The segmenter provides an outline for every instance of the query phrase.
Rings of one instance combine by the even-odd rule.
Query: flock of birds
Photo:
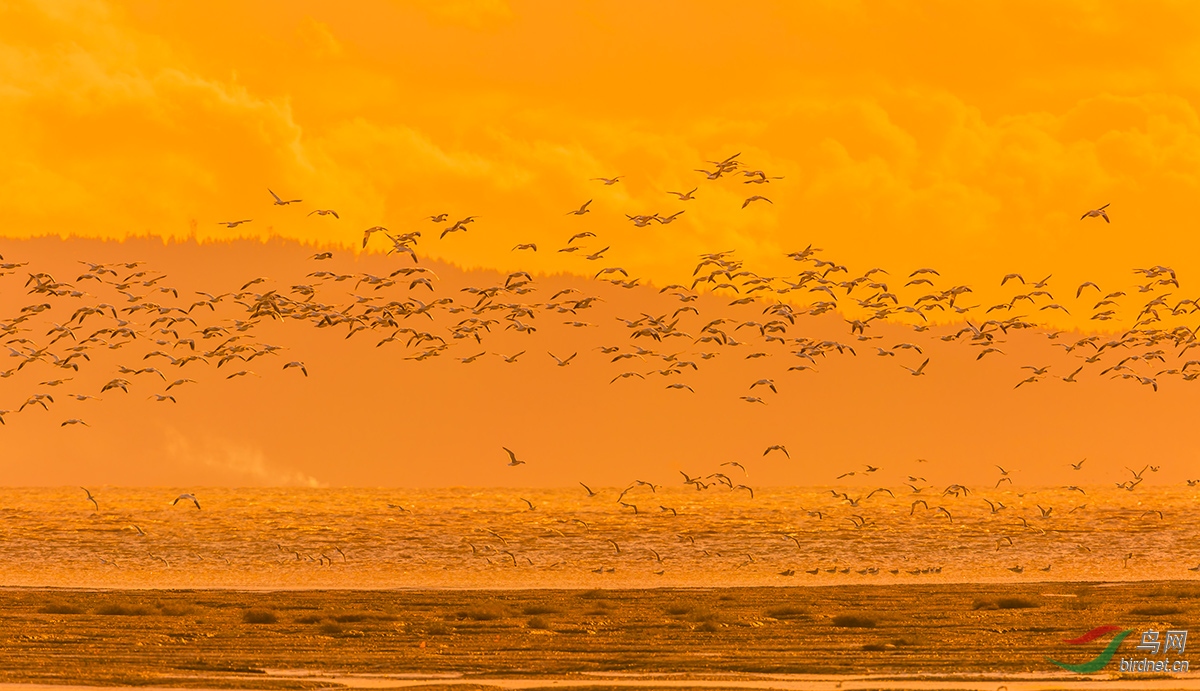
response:
[[[1042,363],[1024,365],[1016,389],[1052,379],[1071,384],[1087,374],[1132,382],[1156,391],[1167,377],[1190,383],[1200,376],[1200,359],[1186,359],[1200,329],[1179,322],[1200,310],[1200,298],[1182,297],[1176,272],[1167,265],[1136,269],[1137,286],[1107,290],[1089,280],[1062,293],[1047,276],[1036,281],[1014,272],[1001,277],[1000,286],[1017,289],[1010,298],[993,305],[966,304],[974,291],[967,285],[944,285],[936,268],[920,268],[894,277],[882,267],[855,273],[811,245],[785,255],[796,264],[790,275],[760,275],[729,251],[701,254],[688,284],[671,284],[656,291],[677,306],[660,314],[586,316],[603,312],[604,298],[569,287],[545,296],[531,273],[516,270],[492,285],[468,286],[446,295],[435,272],[418,261],[422,229],[399,232],[377,225],[363,230],[362,249],[381,246],[398,260],[390,274],[340,273],[320,268],[333,251],[312,254],[313,271],[301,279],[280,282],[253,276],[230,292],[180,291],[166,276],[138,261],[99,263],[84,261],[77,276],[61,277],[0,255],[0,287],[19,281],[29,299],[12,314],[0,316],[0,339],[11,365],[0,368],[0,392],[11,404],[0,412],[0,425],[59,408],[141,391],[153,404],[171,404],[206,377],[230,380],[259,375],[251,365],[309,376],[306,363],[281,357],[287,348],[262,342],[255,333],[265,321],[297,322],[406,350],[405,360],[417,362],[450,356],[467,366],[490,354],[506,364],[516,364],[533,346],[511,354],[479,349],[492,334],[511,331],[535,341],[540,321],[555,320],[584,334],[600,319],[615,317],[628,330],[626,343],[586,344],[616,367],[608,384],[661,377],[661,386],[684,396],[698,393],[687,376],[726,357],[762,362],[765,375],[750,382],[740,400],[749,405],[768,405],[785,385],[785,372],[816,372],[820,363],[834,357],[892,358],[909,377],[928,376],[934,368],[917,338],[934,338],[973,349],[975,360],[1002,357],[1008,335],[1032,329],[1076,361],[1066,373]],[[611,248],[593,230],[579,230],[554,251],[599,264],[590,284],[654,291],[620,265],[608,265]],[[784,178],[745,166],[737,153],[696,170],[705,180],[686,192],[666,192],[681,204],[696,199],[708,184],[769,185]],[[745,465],[728,461],[729,471],[683,476],[683,483],[700,491],[722,489],[754,498]],[[1037,314],[1083,309],[1105,334],[1073,335],[1038,324]],[[443,212],[426,217],[442,246],[477,232],[478,216],[453,217]],[[846,325],[842,339],[814,338],[797,333],[804,318],[842,315]],[[86,389],[80,376],[104,350],[129,359]],[[623,214],[634,227],[666,226],[679,220],[687,209]],[[917,477],[910,476],[912,507],[954,521],[950,508],[930,505]],[[909,340],[891,343],[872,329],[883,323],[902,324],[915,335]],[[621,509],[644,510],[626,500],[632,492],[658,487],[638,479],[616,497]],[[860,497],[835,492],[833,498],[852,510],[888,487]],[[580,352],[548,354],[558,368],[572,366]],[[580,218],[597,210],[591,198],[563,215]],[[1134,492],[1148,471],[1132,472],[1119,488]],[[741,209],[775,204],[764,195],[746,195]],[[717,313],[701,314],[703,296],[728,303]],[[845,517],[856,530],[872,526],[873,520],[858,513]],[[62,417],[60,427],[89,427],[83,416]],[[501,446],[510,467],[526,464],[518,452]],[[1080,217],[1110,220],[1106,203]],[[303,203],[268,190],[276,207]],[[790,456],[784,445],[765,443],[764,454]],[[315,208],[306,214],[341,220],[335,209]],[[537,242],[515,244],[512,252],[539,252]],[[839,477],[870,476],[879,469],[868,466]],[[971,493],[964,485],[950,485],[941,496]],[[792,364],[778,372],[768,364],[783,356]],[[218,223],[230,229],[253,221],[252,217]],[[201,505],[195,495],[183,494],[174,503]],[[592,179],[606,187],[623,181],[618,177]],[[1012,479],[1003,468],[996,487]],[[350,302],[331,295],[349,290]],[[28,388],[12,399],[17,382]],[[994,513],[1005,508],[988,501]],[[652,369],[624,368],[645,363]]]
[[[687,579],[698,574],[739,573],[738,579],[855,574],[866,577],[1012,577],[1027,573],[1070,578],[1125,573],[1136,577],[1150,567],[1162,576],[1162,545],[1189,539],[1164,520],[1164,509],[1180,507],[1155,494],[1156,508],[1145,508],[1143,500],[1121,501],[1108,489],[1077,487],[1019,490],[996,487],[934,486],[922,476],[910,475],[904,492],[887,488],[793,492],[768,491],[765,504],[735,478],[749,476],[744,464],[727,462],[729,470],[700,477],[681,473],[682,482],[670,487],[639,479],[624,488],[594,488],[582,482],[578,493],[562,490],[526,495],[506,491],[465,508],[459,498],[413,492],[404,503],[379,504],[379,492],[365,511],[347,509],[346,501],[357,507],[364,498],[357,494],[301,507],[280,496],[216,493],[216,511],[207,518],[195,493],[179,494],[161,514],[142,501],[140,511],[118,497],[110,499],[80,488],[106,538],[88,542],[103,567],[185,567],[239,567],[251,572],[275,565],[331,567],[344,564],[370,574],[400,563],[425,572],[512,568],[604,574],[643,573]],[[727,489],[733,499],[691,491],[709,483]],[[1128,469],[1134,486],[1157,468]],[[230,540],[230,525],[251,526]],[[870,476],[881,469],[868,465],[860,473]],[[374,517],[364,525],[354,517],[360,514]],[[441,515],[453,504],[453,518]],[[1010,475],[999,467],[1001,481]],[[45,545],[36,551],[45,560]]]

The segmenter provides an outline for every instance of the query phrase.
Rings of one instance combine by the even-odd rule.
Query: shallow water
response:
[[[615,489],[589,500],[582,490],[508,490],[218,489],[196,490],[203,508],[171,503],[178,490],[93,487],[101,508],[96,512],[78,488],[0,488],[0,585],[120,588],[162,587],[219,588],[506,588],[800,585],[879,583],[1163,580],[1196,578],[1200,554],[1200,512],[1193,511],[1200,487],[1140,487],[1135,491],[1085,487],[1087,495],[1059,488],[977,492],[964,496],[942,496],[937,489],[863,498],[856,508],[827,488],[761,488],[754,493],[670,487],[636,488],[623,497],[639,511],[617,505]],[[917,498],[948,509],[953,519],[940,512],[910,505]],[[994,514],[982,497],[1008,506]],[[1037,505],[1054,510],[1044,519]],[[866,493],[846,488],[851,497]]]

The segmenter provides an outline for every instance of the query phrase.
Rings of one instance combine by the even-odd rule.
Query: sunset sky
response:
[[[729,250],[763,276],[796,273],[786,254],[812,244],[855,272],[884,266],[898,284],[915,268],[935,267],[946,285],[971,285],[971,303],[986,306],[1014,295],[999,279],[1011,271],[1035,280],[1047,275],[1071,314],[1040,312],[1046,326],[1097,330],[1075,288],[1084,281],[1136,293],[1135,268],[1163,264],[1179,273],[1182,299],[1200,260],[1193,206],[1200,192],[1200,6],[1176,2],[507,2],[503,0],[364,0],[347,6],[321,2],[8,0],[0,9],[0,256],[65,267],[80,259],[137,255],[196,290],[233,290],[254,276],[301,280],[314,247],[336,251],[342,270],[388,271],[401,263],[377,242],[360,258],[363,229],[381,224],[395,233],[422,230],[419,256],[463,285],[492,284],[514,269],[605,295],[606,310],[636,316],[658,293],[587,287],[601,266],[619,266],[653,286],[690,281],[699,253]],[[606,359],[555,368],[545,346],[574,347],[573,335],[545,328],[519,371],[492,360],[471,371],[457,362],[413,363],[387,358],[371,346],[298,328],[272,335],[313,370],[307,381],[273,369],[257,381],[216,382],[176,408],[147,410],[146,391],[90,415],[91,429],[58,429],[58,419],[0,427],[0,443],[47,462],[0,467],[0,484],[314,484],[405,485],[626,483],[636,471],[665,480],[735,458],[756,460],[766,443],[789,443],[797,463],[760,468],[767,484],[830,483],[830,468],[880,461],[897,481],[924,455],[973,482],[995,480],[994,463],[1025,467],[1030,482],[1062,482],[1067,462],[1096,457],[1096,482],[1118,481],[1145,457],[1170,459],[1163,475],[1181,482],[1197,459],[1182,431],[1198,401],[1191,385],[1174,380],[1160,391],[1094,377],[1075,388],[1012,390],[1046,340],[1031,333],[1015,338],[1006,361],[980,363],[951,347],[941,376],[909,379],[894,361],[830,367],[810,390],[785,392],[767,410],[750,410],[736,399],[758,375],[740,366],[698,375],[728,401],[617,395]],[[731,175],[711,182],[695,170],[737,153],[747,166],[783,178],[756,186]],[[441,238],[429,215],[478,216],[470,231]],[[581,230],[589,252],[611,246],[604,263],[554,251]],[[682,211],[674,224],[634,228],[624,216]],[[32,392],[0,379],[0,408],[13,408]],[[501,445],[528,449],[529,467],[508,473]],[[626,337],[608,313],[592,345]],[[27,303],[11,292],[0,295],[4,315]],[[521,349],[510,333],[480,350]],[[1079,216],[1107,202],[1111,222]],[[301,204],[273,207],[267,188]],[[683,202],[666,193],[696,188],[696,200]],[[849,341],[844,322],[819,327]],[[591,198],[591,214],[566,215]],[[540,245],[537,253],[511,251],[526,242]],[[742,208],[753,193],[771,199]],[[231,230],[221,221],[253,219]],[[615,186],[592,180],[621,175]]]

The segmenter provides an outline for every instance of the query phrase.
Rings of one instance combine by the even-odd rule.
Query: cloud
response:
[[[175,429],[166,429],[165,455],[171,463],[183,467],[188,476],[196,477],[193,473],[201,473],[206,477],[197,484],[220,484],[233,485],[321,487],[325,485],[314,477],[298,471],[282,468],[270,463],[263,452],[258,448],[218,438],[190,439]]]
[[[1011,270],[1054,271],[1073,280],[1116,278],[1138,262],[1176,262],[1176,270],[1200,269],[1200,241],[1181,224],[1200,185],[1200,119],[1189,96],[1199,84],[1184,64],[1186,27],[1198,24],[1200,10],[1165,2],[1143,10],[1160,35],[1113,36],[1126,11],[1110,7],[1092,12],[1078,2],[947,5],[934,26],[921,2],[877,6],[818,3],[739,13],[701,4],[689,5],[688,22],[650,34],[639,33],[672,12],[670,6],[617,4],[605,11],[560,5],[533,12],[492,1],[370,3],[339,13],[267,12],[255,4],[222,4],[215,18],[178,7],[157,24],[118,3],[23,1],[0,8],[0,143],[7,153],[0,174],[4,235],[270,237],[356,247],[366,226],[426,231],[421,251],[471,267],[517,268],[510,248],[519,241],[554,245],[580,228],[600,233],[629,271],[659,283],[677,282],[699,252],[732,249],[769,271],[787,271],[783,252],[814,242],[859,267],[936,265],[963,282],[988,282]],[[747,185],[742,177],[707,182],[694,169],[739,150],[746,164],[785,178],[767,185]],[[679,58],[734,29],[759,38],[718,63],[701,54],[691,66]],[[518,268],[592,275],[594,267],[574,256],[543,251]],[[440,212],[481,217],[469,233],[442,240],[420,218]],[[683,210],[676,224],[649,232],[627,226],[625,215]],[[1113,225],[1078,222],[1082,210],[1112,201]],[[247,38],[226,47],[209,40],[214,21]],[[271,207],[266,188],[304,199],[303,209]],[[665,193],[700,186],[696,201],[680,205]],[[589,217],[564,219],[565,211],[594,197]],[[1015,59],[979,47],[1002,44],[1025,46]],[[742,210],[741,200],[757,192],[775,203]],[[342,220],[304,215],[309,208],[335,208]],[[464,39],[453,27],[501,27]],[[625,174],[620,185],[603,188],[590,178]],[[1116,40],[1129,49],[1115,62],[1104,42]],[[233,231],[217,223],[233,217],[255,219]],[[377,27],[386,18],[401,28],[383,40]]]

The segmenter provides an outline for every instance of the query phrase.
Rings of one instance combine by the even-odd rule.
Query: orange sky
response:
[[[355,250],[367,226],[424,231],[420,254],[480,272],[463,281],[493,282],[493,270],[591,276],[601,265],[621,266],[657,286],[690,278],[697,253],[730,250],[761,274],[792,274],[797,268],[782,255],[813,243],[856,272],[882,265],[897,278],[920,266],[940,269],[944,285],[967,284],[984,307],[1014,294],[999,278],[1012,270],[1036,278],[1050,274],[1071,317],[1041,311],[1042,324],[1095,327],[1073,289],[1087,279],[1109,290],[1130,289],[1134,266],[1172,265],[1186,288],[1200,249],[1190,218],[1200,183],[1199,7],[1184,3],[1007,2],[773,3],[505,2],[501,0],[375,0],[340,6],[315,2],[212,2],[188,5],[90,0],[17,0],[0,6],[0,236],[0,254],[50,261],[85,258],[99,247],[82,240],[151,237],[202,241],[274,238]],[[1169,423],[1196,401],[1179,383],[1158,394],[1103,380],[1040,397],[1034,423],[1009,388],[1023,360],[935,382],[879,377],[874,362],[823,375],[822,390],[748,419],[744,408],[650,408],[629,413],[584,384],[566,385],[558,368],[524,369],[519,381],[492,364],[467,377],[452,360],[417,368],[344,360],[343,343],[299,329],[288,342],[342,375],[299,383],[276,374],[248,384],[268,418],[261,426],[221,405],[230,388],[197,395],[187,414],[159,412],[133,426],[123,404],[95,414],[94,433],[106,443],[99,465],[68,461],[88,448],[37,427],[7,425],[17,449],[58,449],[52,465],[8,470],[4,484],[72,483],[84,472],[95,483],[562,484],[580,475],[562,464],[517,480],[487,466],[508,425],[526,428],[530,454],[563,455],[578,439],[556,430],[568,414],[605,421],[571,463],[613,485],[652,458],[663,480],[679,468],[660,430],[695,418],[737,430],[814,418],[815,438],[791,428],[795,446],[810,437],[817,454],[847,463],[925,455],[960,458],[978,468],[1031,456],[1031,463],[1107,453],[1114,472],[1144,445],[1146,425],[1161,425],[1155,453],[1191,454]],[[305,271],[302,247],[180,244],[154,253],[164,271],[186,271],[232,247],[259,247],[256,261],[210,271],[214,277]],[[364,458],[385,448],[377,443],[313,445],[286,440],[298,416],[327,424],[335,436],[390,426],[402,465],[337,459],[348,447]],[[506,400],[517,384],[528,386],[529,410],[463,431],[445,421]],[[754,186],[732,176],[709,182],[693,170],[739,151],[742,162],[784,179]],[[679,455],[741,453],[767,436],[757,431],[691,439]],[[396,385],[418,376],[421,405],[390,400],[373,373],[382,367]],[[587,251],[612,246],[604,263],[552,251],[582,230],[594,232]],[[439,238],[427,215],[480,216],[468,233]],[[685,213],[672,225],[632,228],[624,214]],[[720,369],[712,385],[732,389],[753,373]],[[825,414],[813,402],[844,395],[844,414]],[[806,482],[797,469],[767,476],[770,482]],[[1078,217],[1106,202],[1113,222]],[[111,258],[154,246],[106,244]],[[266,188],[303,203],[273,208]],[[64,237],[62,245],[13,243],[40,236]],[[697,199],[682,203],[665,192],[694,188]],[[405,414],[424,432],[403,441]],[[537,254],[510,251],[520,241],[540,244]],[[343,397],[339,411],[319,405],[325,395]],[[316,208],[335,208],[342,218],[306,215]],[[217,222],[245,218],[254,220],[232,231]],[[399,407],[385,416],[373,411],[386,399]],[[471,406],[437,391],[463,390]],[[740,208],[751,193],[773,201]],[[591,214],[565,215],[590,198]],[[589,178],[625,175],[610,187]],[[629,311],[651,293],[633,291]],[[120,461],[122,442],[140,451]],[[864,436],[863,419],[884,428]],[[913,433],[933,418],[947,423]]]

